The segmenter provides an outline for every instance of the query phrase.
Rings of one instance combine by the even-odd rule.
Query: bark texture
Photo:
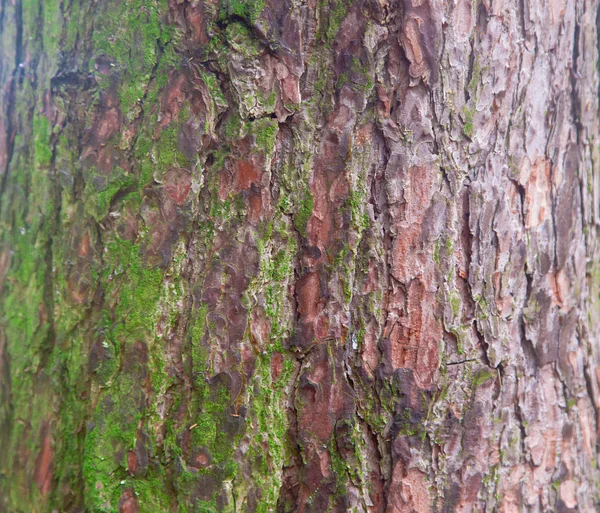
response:
[[[600,210],[597,0],[0,0],[0,512],[292,512],[438,513],[598,512]]]

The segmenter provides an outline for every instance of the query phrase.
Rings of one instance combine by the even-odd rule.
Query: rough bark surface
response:
[[[0,512],[340,512],[401,513],[598,511],[599,360],[600,210],[597,0],[96,0],[0,0]]]

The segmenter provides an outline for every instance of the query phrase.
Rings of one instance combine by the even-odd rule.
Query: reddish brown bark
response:
[[[379,0],[300,2],[284,0],[32,2],[0,1],[0,511],[223,512],[592,512],[598,510],[599,359],[600,214],[597,2],[592,0],[501,1]]]

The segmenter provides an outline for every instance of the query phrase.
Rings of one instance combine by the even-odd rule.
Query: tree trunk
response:
[[[596,512],[599,507],[598,437],[600,402],[600,168],[597,0],[219,0],[0,0],[0,504],[1,512],[367,512],[371,513],[530,512]]]

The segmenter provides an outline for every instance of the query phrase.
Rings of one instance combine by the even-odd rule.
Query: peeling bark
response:
[[[449,1],[325,0],[116,1],[0,0],[0,512],[339,512],[400,513],[597,511],[599,410],[600,162],[598,134],[598,3],[590,0]]]

